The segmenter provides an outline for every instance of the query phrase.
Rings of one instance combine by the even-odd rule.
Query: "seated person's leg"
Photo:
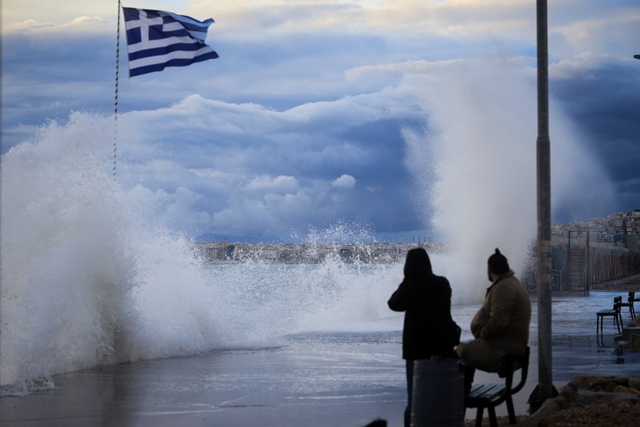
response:
[[[505,353],[501,350],[489,345],[485,340],[477,339],[466,343],[462,343],[457,346],[456,349],[458,356],[464,364],[488,372],[497,372],[500,366],[501,360]]]
[[[471,388],[473,381],[475,373],[475,368],[468,365],[464,365],[464,395],[466,396],[470,394]]]
[[[465,367],[464,373],[465,389],[465,395],[469,394],[476,368],[488,372],[497,372],[504,352],[489,345],[483,340],[476,339],[469,342],[459,344],[456,348],[456,352],[463,363]]]

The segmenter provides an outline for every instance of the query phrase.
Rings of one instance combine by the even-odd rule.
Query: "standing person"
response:
[[[405,312],[402,345],[402,356],[406,363],[408,402],[404,415],[405,427],[409,427],[410,423],[413,388],[413,361],[419,359],[428,359],[434,356],[447,357],[455,357],[454,348],[459,340],[460,329],[451,317],[451,290],[448,280],[444,277],[433,275],[430,259],[424,248],[415,248],[408,251],[404,267],[404,279],[388,301],[388,305],[391,310]]]
[[[501,359],[504,355],[519,357],[525,354],[528,343],[531,314],[531,304],[529,296],[525,288],[510,268],[506,257],[496,248],[495,253],[488,258],[488,277],[492,284],[487,290],[484,303],[471,322],[471,331],[475,339],[467,343],[461,343],[456,348],[457,354],[465,366],[465,394],[469,393],[473,379],[475,369],[491,372],[498,372]]]

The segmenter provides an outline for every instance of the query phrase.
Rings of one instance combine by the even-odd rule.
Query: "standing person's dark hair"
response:
[[[426,359],[436,356],[446,358],[455,357],[454,347],[459,343],[460,329],[451,317],[451,289],[448,280],[444,277],[433,274],[430,260],[425,248],[415,248],[408,251],[404,267],[404,279],[388,301],[390,309],[405,313],[402,344],[402,356],[406,363],[408,402],[405,412],[405,427],[410,425],[411,406],[413,391],[413,360]]]

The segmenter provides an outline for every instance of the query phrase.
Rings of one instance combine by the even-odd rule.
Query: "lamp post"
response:
[[[549,116],[548,95],[548,49],[547,26],[547,0],[537,0],[537,60],[538,124],[537,151],[537,216],[538,222],[537,245],[538,264],[537,275],[538,329],[538,384],[528,399],[530,404],[533,408],[538,408],[548,399],[557,396],[558,392],[554,387],[552,381],[551,282],[551,213]]]

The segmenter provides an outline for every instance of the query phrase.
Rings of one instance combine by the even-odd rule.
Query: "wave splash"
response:
[[[36,140],[19,144],[2,157],[2,271],[0,355],[0,382],[4,393],[20,394],[52,384],[51,375],[107,364],[198,352],[215,347],[219,342],[219,332],[212,318],[215,305],[209,305],[206,296],[207,283],[188,242],[145,227],[145,219],[134,216],[132,207],[126,204],[126,192],[118,186],[110,175],[110,164],[95,154],[102,152],[110,134],[108,119],[75,113],[67,125],[50,124],[42,129]]]
[[[413,86],[425,116],[425,125],[423,130],[405,129],[404,134],[407,145],[406,165],[414,178],[417,210],[424,213],[424,224],[438,232],[438,238],[449,245],[448,267],[454,292],[461,302],[481,299],[487,286],[485,271],[487,260],[497,246],[505,254],[517,275],[523,274],[534,248],[537,226],[536,148],[537,132],[537,92],[534,69],[526,68],[517,57],[479,60],[461,60],[430,64],[423,72],[406,77],[407,83]],[[615,206],[611,182],[597,158],[585,148],[583,142],[587,135],[582,134],[553,98],[550,105],[551,173],[552,214],[555,219],[559,213],[570,213],[572,218],[593,218]]]
[[[22,143],[2,156],[2,265],[0,357],[0,395],[24,395],[54,386],[54,375],[110,364],[156,358],[177,357],[230,348],[261,348],[281,344],[284,334],[316,330],[366,329],[369,322],[390,317],[385,301],[401,277],[401,265],[346,265],[333,256],[320,265],[275,265],[249,259],[238,265],[206,265],[199,257],[193,243],[162,227],[144,206],[146,200],[134,197],[142,191],[139,185],[125,189],[112,177],[110,160],[99,155],[110,143],[111,119],[77,113],[64,125],[52,123],[44,127],[34,141]],[[312,231],[311,239],[335,238],[336,229]],[[401,317],[391,317],[392,328],[399,328]]]

